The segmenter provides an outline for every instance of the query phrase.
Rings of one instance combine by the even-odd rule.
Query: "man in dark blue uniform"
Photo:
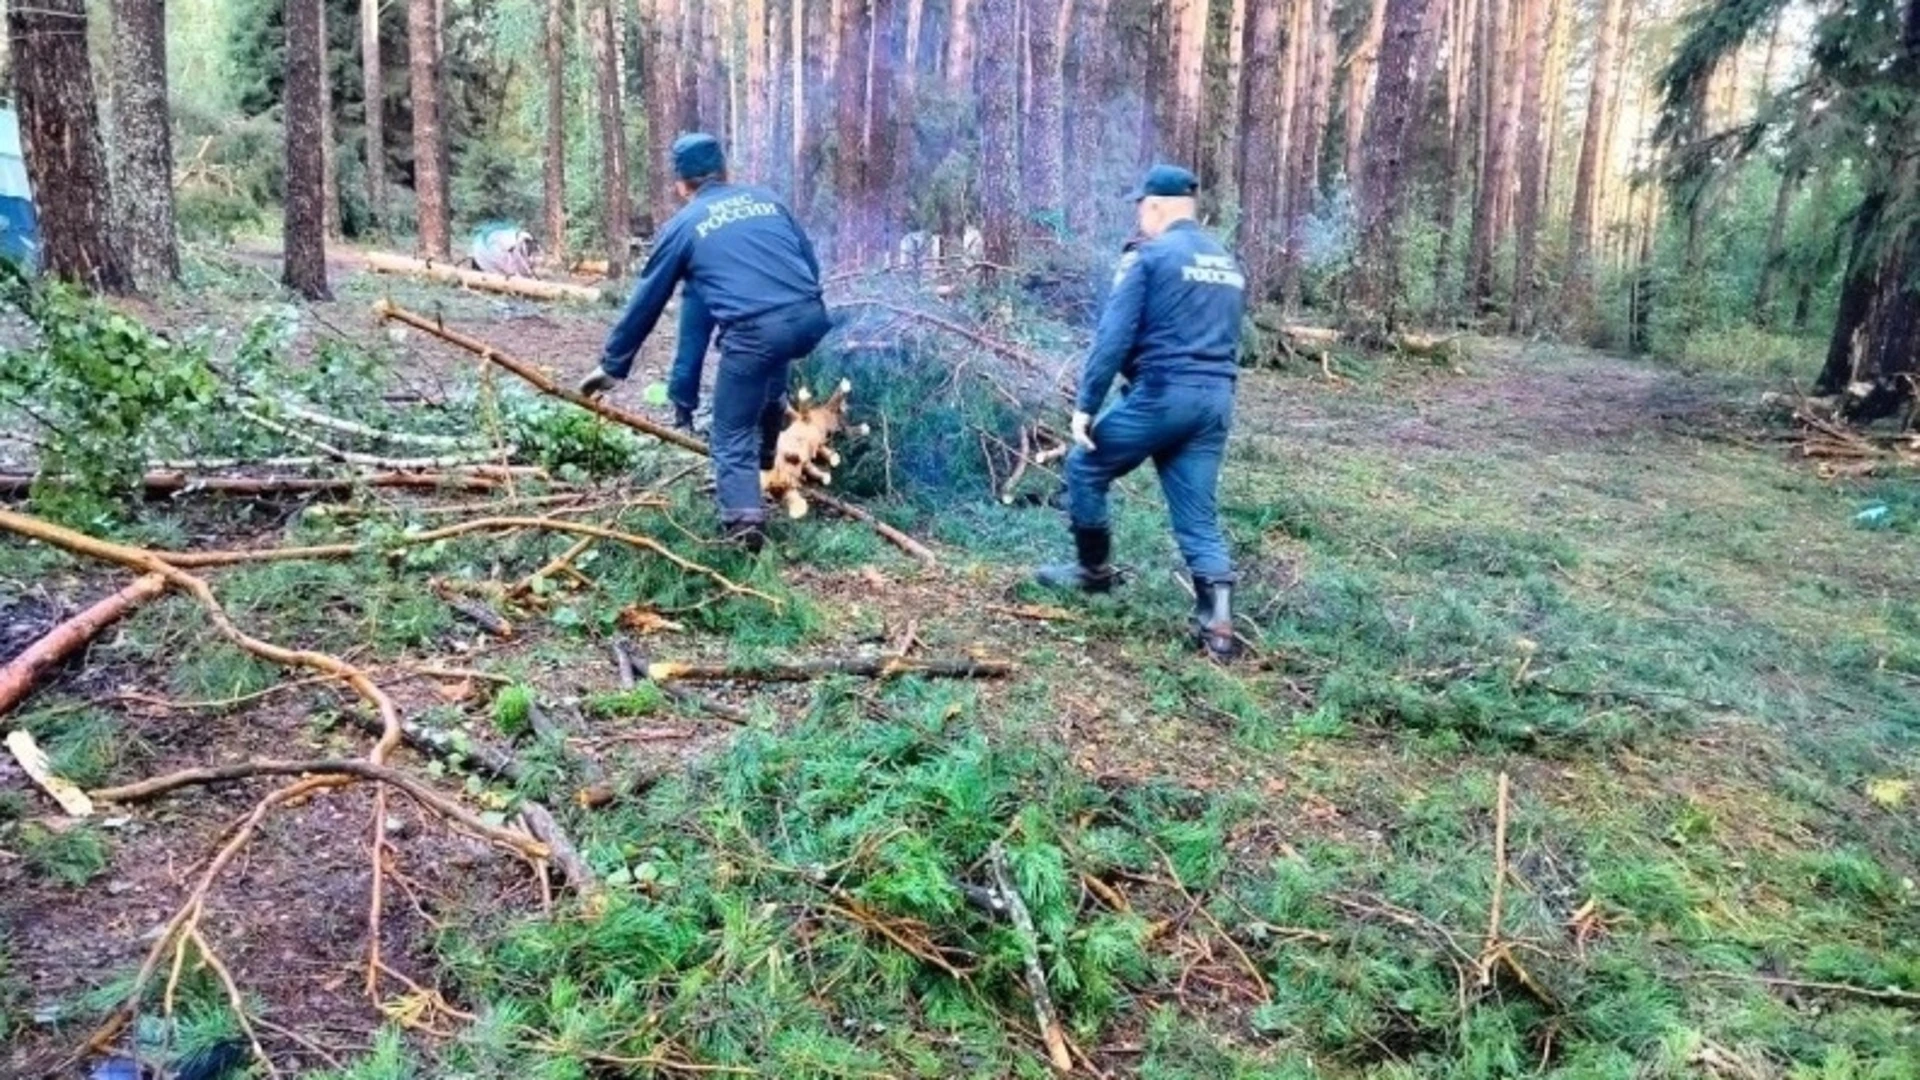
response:
[[[683,282],[682,354],[676,358],[674,403],[689,424],[698,396],[698,362],[686,363],[694,339],[704,354],[703,324],[718,329],[721,358],[716,377],[710,443],[722,527],[727,537],[757,549],[764,540],[765,511],[759,472],[772,466],[776,442],[784,423],[790,364],[813,350],[830,330],[817,262],[810,240],[787,208],[766,188],[729,183],[720,143],[709,134],[687,134],[677,139],[672,148],[677,187],[688,204],[661,229],[627,308],[609,336],[599,368],[579,384],[581,394],[597,395],[627,376],[638,349],[655,326],[677,286]],[[685,386],[690,368],[692,389]]]
[[[1155,464],[1169,509],[1174,536],[1191,573],[1196,596],[1192,630],[1211,656],[1224,661],[1237,651],[1231,613],[1232,563],[1217,511],[1216,486],[1232,421],[1239,338],[1245,306],[1245,281],[1237,261],[1195,222],[1197,180],[1188,170],[1162,164],[1151,169],[1134,195],[1145,242],[1123,254],[1080,381],[1071,427],[1075,448],[1066,460],[1070,519],[1078,558],[1075,563],[1041,568],[1035,576],[1044,585],[1095,592],[1110,591],[1118,576],[1112,565],[1108,494],[1111,483],[1149,460]],[[1121,401],[1094,421],[1115,379],[1124,369],[1129,385]]]

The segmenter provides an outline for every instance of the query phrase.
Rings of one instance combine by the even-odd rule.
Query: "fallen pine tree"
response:
[[[377,273],[408,275],[483,291],[549,301],[560,300],[597,304],[603,301],[605,294],[598,288],[471,270],[447,263],[384,252],[372,251],[363,256],[366,267]]]
[[[446,327],[442,320],[432,319],[382,299],[374,305],[375,316],[419,329],[459,347],[511,373],[543,393],[568,402],[661,441],[703,456],[709,454],[706,442],[598,399],[587,397],[561,385],[532,366],[480,340]],[[888,541],[928,565],[939,565],[934,552],[908,535],[874,517],[871,513],[816,489],[808,489],[807,498],[841,514],[867,524]]]

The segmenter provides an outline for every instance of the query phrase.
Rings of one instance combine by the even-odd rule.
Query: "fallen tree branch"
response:
[[[278,494],[349,493],[362,488],[389,488],[427,490],[493,491],[504,485],[504,475],[490,470],[463,470],[440,473],[367,473],[338,477],[278,477],[196,476],[181,470],[158,469],[147,472],[139,483],[145,495],[152,497],[203,493],[240,496],[257,496]],[[38,478],[32,474],[0,474],[0,496],[20,496],[28,493]]]
[[[540,803],[530,800],[522,804],[520,815],[528,833],[545,844],[549,852],[546,861],[551,862],[582,896],[590,898],[599,890],[598,878],[550,812]]]
[[[989,849],[988,861],[997,889],[1018,934],[1024,956],[1027,987],[1051,1064],[1060,1073],[1072,1072],[1073,1063],[1048,990],[1038,950],[1038,939],[1029,911],[1014,884],[1006,863],[1003,845],[996,840]]]
[[[568,300],[593,304],[602,302],[604,294],[597,288],[470,270],[449,264],[385,252],[371,251],[362,255],[367,268],[376,273],[408,275],[484,291],[543,300]]]
[[[680,681],[800,682],[833,675],[848,675],[885,680],[907,676],[962,679],[1002,678],[1011,675],[1014,669],[1011,661],[970,657],[919,659],[900,656],[882,656],[870,658],[835,659],[781,663],[700,664],[696,663],[656,662],[646,666],[647,677],[657,683]]]
[[[363,759],[326,759],[302,761],[258,759],[226,765],[189,768],[129,784],[94,790],[88,794],[98,802],[131,803],[149,801],[184,788],[262,776],[295,776],[372,781],[400,790],[422,806],[454,822],[479,837],[528,859],[546,858],[549,854],[545,845],[519,832],[488,824],[457,803],[404,772]]]
[[[497,449],[489,448],[433,457],[391,458],[342,449],[290,427],[248,408],[242,407],[237,410],[240,416],[256,426],[313,449],[323,456],[343,463],[397,472],[414,472],[447,469],[510,460],[516,448],[510,446]]]
[[[737,726],[744,726],[750,718],[745,711],[710,699],[669,683],[654,683],[670,699],[704,712]],[[652,666],[637,660],[621,639],[616,638],[611,644],[616,663],[619,684],[622,690],[635,689],[638,674]]]
[[[28,695],[44,673],[69,655],[86,645],[103,630],[142,605],[163,593],[167,582],[163,575],[148,573],[56,626],[0,668],[0,716],[5,714]]]
[[[703,441],[597,399],[586,397],[560,385],[526,363],[512,357],[479,340],[446,328],[443,324],[382,299],[374,307],[379,318],[401,322],[434,335],[516,375],[543,393],[566,401],[669,444],[705,456],[710,452]],[[928,564],[937,565],[938,559],[929,548],[863,510],[816,489],[808,489],[807,497],[845,516],[866,523],[889,542]]]
[[[372,441],[456,450],[474,450],[484,448],[486,440],[480,437],[441,435],[380,429],[315,411],[296,402],[283,399],[268,406],[297,420],[342,434],[352,435]]]
[[[1717,980],[1749,983],[1778,988],[1822,992],[1905,1005],[1911,1007],[1920,1006],[1920,993],[1891,987],[1885,988],[1865,987],[1851,984],[1793,979],[1740,972],[1711,970],[1698,973],[1699,977]]]
[[[1479,962],[1479,980],[1482,987],[1490,986],[1494,967],[1505,950],[1502,928],[1504,886],[1508,871],[1506,843],[1509,790],[1509,776],[1503,771],[1498,778],[1495,831],[1494,876],[1490,906],[1490,924]]]

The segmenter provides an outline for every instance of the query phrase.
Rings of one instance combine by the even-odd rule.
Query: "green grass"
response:
[[[34,874],[60,885],[76,888],[87,884],[106,870],[110,856],[109,848],[100,831],[87,825],[62,821],[56,825],[28,822],[19,826],[15,838],[25,863]]]

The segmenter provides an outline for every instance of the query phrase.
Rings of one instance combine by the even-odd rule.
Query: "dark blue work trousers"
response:
[[[1109,490],[1113,482],[1150,459],[1155,465],[1168,508],[1176,542],[1193,576],[1226,583],[1233,580],[1231,557],[1217,514],[1217,483],[1232,423],[1235,384],[1229,378],[1210,378],[1172,384],[1148,382],[1136,386],[1094,423],[1090,435],[1097,449],[1074,448],[1066,462],[1071,524],[1080,528],[1109,528]]]
[[[721,520],[728,525],[764,522],[766,517],[759,472],[773,466],[777,439],[785,424],[786,396],[792,361],[807,357],[831,329],[826,310],[817,299],[782,307],[723,327],[719,342],[721,356],[714,385],[710,447]]]

